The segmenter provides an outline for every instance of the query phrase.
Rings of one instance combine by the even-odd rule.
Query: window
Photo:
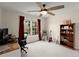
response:
[[[38,33],[38,31],[37,28],[38,30],[37,22],[32,22],[32,35],[34,35]]]
[[[30,34],[30,21],[25,21],[24,24],[24,31],[26,34]]]
[[[34,35],[38,34],[38,29],[37,22],[35,21],[24,21],[24,31],[25,33],[30,35]]]

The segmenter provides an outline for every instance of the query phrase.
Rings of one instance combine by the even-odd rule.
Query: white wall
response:
[[[74,39],[75,43],[74,41],[75,45],[74,43],[75,49],[79,49],[79,23],[76,23],[75,26],[75,41]]]
[[[0,29],[2,26],[2,22],[1,24],[2,20],[2,9],[0,7]]]
[[[28,36],[26,40],[28,44],[29,43],[35,42],[39,40],[38,35],[31,35],[33,36]]]
[[[65,10],[60,10],[53,12],[57,14],[54,16],[50,16],[48,20],[50,20],[46,22],[48,22],[48,35],[51,29],[52,30],[52,34],[53,40],[58,40],[60,43],[60,24],[61,24],[66,20],[67,20],[71,19],[73,23],[78,23],[79,21],[79,9],[63,9]]]
[[[18,36],[19,24],[19,16],[22,15],[22,14],[15,12],[7,10],[4,10],[3,8],[2,13],[2,27],[4,28],[8,28],[9,32],[10,33],[15,35]]]

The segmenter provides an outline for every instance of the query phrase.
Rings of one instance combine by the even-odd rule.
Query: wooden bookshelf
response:
[[[74,48],[74,41],[75,37],[74,39],[75,33],[75,28],[74,30],[75,23],[71,23],[73,24],[64,24],[60,25],[60,44],[63,45],[68,46],[66,47]]]

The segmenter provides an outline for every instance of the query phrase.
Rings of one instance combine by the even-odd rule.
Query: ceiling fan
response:
[[[36,3],[40,8],[40,10],[36,10],[26,11],[29,12],[40,12],[40,17],[43,15],[47,14],[47,13],[54,16],[55,14],[49,11],[54,10],[56,10],[64,8],[64,5],[54,6],[55,7],[46,8],[46,4],[42,4],[41,2],[36,2]]]

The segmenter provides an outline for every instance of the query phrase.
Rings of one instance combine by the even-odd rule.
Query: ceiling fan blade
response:
[[[46,12],[49,14],[55,16],[55,14],[51,12]]]
[[[53,7],[46,9],[49,10],[55,10],[59,9],[64,8],[64,5],[61,5]]]
[[[43,7],[42,4],[43,6],[42,2],[36,2],[37,5],[42,9],[43,9]]]
[[[40,10],[32,10],[30,11],[26,11],[29,12],[40,12]]]

